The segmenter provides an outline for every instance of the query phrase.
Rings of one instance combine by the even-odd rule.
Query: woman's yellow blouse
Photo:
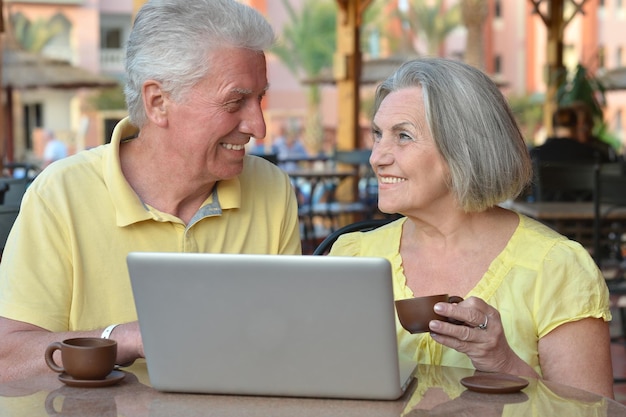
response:
[[[488,270],[474,288],[468,294],[455,294],[454,289],[450,289],[450,295],[459,295],[465,298],[472,296],[479,297],[499,311],[506,336],[511,348],[541,375],[538,353],[538,340],[560,325],[590,317],[611,321],[608,290],[602,274],[585,248],[578,243],[568,239],[533,219],[520,215],[519,225],[504,249],[492,262]],[[330,255],[339,256],[386,257],[392,265],[394,295],[395,299],[411,298],[414,294],[407,285],[399,252],[402,227],[407,218],[403,218],[370,232],[356,232],[342,235],[333,246]],[[396,319],[396,325],[401,358],[415,360],[419,363],[474,368],[466,355],[436,343],[427,332],[413,335],[404,330]]]

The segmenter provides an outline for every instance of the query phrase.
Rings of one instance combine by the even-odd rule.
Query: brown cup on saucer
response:
[[[115,364],[117,352],[117,342],[114,340],[93,337],[89,338],[78,338],[68,339],[61,342],[54,342],[49,345],[45,352],[45,359],[47,364],[53,371],[66,374],[70,377],[76,380],[103,380],[113,371]],[[63,366],[59,366],[54,360],[53,355],[56,350],[60,350]]]
[[[447,294],[434,295],[407,299],[396,300],[395,304],[398,317],[401,324],[405,329],[411,333],[429,332],[429,322],[432,320],[438,320],[461,324],[457,321],[449,319],[434,312],[434,305],[439,302],[460,303],[464,298],[457,296],[450,296]]]

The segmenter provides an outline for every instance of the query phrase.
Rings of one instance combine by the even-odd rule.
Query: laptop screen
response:
[[[381,399],[395,399],[401,395],[408,377],[401,372],[398,358],[390,263],[385,258],[168,253],[130,253],[127,259],[152,387],[165,391],[232,394]]]

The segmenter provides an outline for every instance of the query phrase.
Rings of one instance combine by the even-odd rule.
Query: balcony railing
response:
[[[100,49],[100,68],[101,72],[110,73],[119,73],[124,71],[125,49]]]

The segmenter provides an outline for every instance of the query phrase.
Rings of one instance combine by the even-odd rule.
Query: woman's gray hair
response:
[[[374,106],[374,115],[384,98],[392,92],[411,87],[421,87],[427,125],[439,151],[450,170],[450,188],[455,195],[461,208],[468,212],[482,211],[508,199],[517,197],[528,185],[532,177],[532,166],[525,142],[507,101],[493,81],[480,70],[464,63],[442,58],[419,58],[403,64],[377,88]]]
[[[125,95],[131,123],[141,128],[146,120],[146,115],[142,100],[142,84],[149,79],[161,82],[165,92],[171,94],[172,100],[180,100],[196,84],[212,70],[212,64],[220,66],[219,62],[210,62],[210,52],[220,48],[244,48],[262,53],[271,47],[275,41],[275,35],[271,26],[257,10],[233,0],[150,0],[138,12],[127,46]]]

